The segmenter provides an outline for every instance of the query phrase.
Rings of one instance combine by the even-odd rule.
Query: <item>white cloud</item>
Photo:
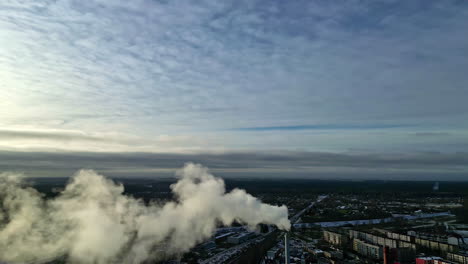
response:
[[[93,1],[60,0],[56,1],[5,1],[0,4],[0,100],[0,125],[6,129],[25,126],[35,129],[79,130],[88,133],[104,133],[117,131],[128,136],[148,138],[166,134],[177,137],[196,137],[207,143],[198,147],[209,147],[217,142],[215,137],[224,137],[226,143],[216,147],[236,148],[247,142],[255,142],[258,148],[268,148],[270,143],[255,135],[226,133],[222,130],[238,127],[298,125],[322,123],[373,123],[416,124],[427,130],[438,129],[442,126],[459,130],[464,128],[461,121],[467,118],[465,70],[468,66],[465,57],[468,39],[464,33],[468,22],[468,13],[455,2],[414,4],[369,1],[341,4],[324,1],[307,1],[287,4],[256,1],[215,2],[211,1]],[[304,131],[300,136],[306,148],[313,149],[315,142],[322,140]],[[392,143],[405,147],[408,143],[401,139]],[[275,147],[295,148],[281,143]]]

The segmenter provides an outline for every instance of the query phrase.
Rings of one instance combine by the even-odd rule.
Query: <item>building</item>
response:
[[[451,236],[449,236],[447,240],[448,244],[453,245],[464,247],[464,246],[468,245],[468,237],[463,236],[466,234],[461,235],[456,233],[455,233]]]
[[[434,264],[456,264],[458,263],[454,262],[446,260],[434,260]]]
[[[323,237],[325,241],[331,244],[336,245],[343,245],[349,242],[347,235],[336,232],[335,232],[324,230],[323,233]]]
[[[356,238],[363,241],[384,247],[389,247],[390,249],[395,248],[409,248],[416,251],[416,244],[412,243],[410,238],[406,235],[400,235],[396,233],[391,233],[391,235],[387,234],[387,237],[384,237],[366,232],[358,231],[354,230],[350,230],[349,233],[350,238],[352,239]],[[394,240],[393,237],[399,238]],[[393,238],[389,238],[390,235]]]
[[[445,253],[450,252],[454,253],[458,251],[458,246],[449,244],[449,243],[439,241],[428,238],[419,237],[415,237],[415,244],[421,247],[435,251],[440,251],[441,253]]]
[[[366,257],[373,259],[383,259],[383,248],[379,246],[371,244],[355,238],[354,240],[353,238],[353,250],[359,254]]]
[[[420,258],[416,258],[416,264],[434,264],[434,261],[438,260],[437,261],[442,260],[442,258],[438,257],[418,257]]]
[[[343,253],[339,251],[324,251],[324,255],[326,258],[333,259],[343,259]]]
[[[468,254],[464,253],[448,253],[447,255],[447,259],[454,262],[462,264],[468,264]]]
[[[411,248],[394,248],[384,247],[384,264],[403,263],[411,263],[414,261],[415,257],[415,250]]]
[[[391,239],[403,241],[411,243],[414,243],[414,237],[412,237],[409,235],[402,234],[388,231],[386,233],[387,237]]]
[[[253,232],[249,232],[251,233],[242,233],[238,234],[228,237],[227,242],[233,244],[239,244],[245,242],[251,238],[255,235]]]
[[[216,243],[220,243],[226,241],[228,237],[236,233],[232,232],[229,232],[227,233],[221,234],[215,237],[215,241]]]

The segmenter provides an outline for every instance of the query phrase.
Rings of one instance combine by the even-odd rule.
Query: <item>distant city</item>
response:
[[[356,182],[308,180],[279,180],[231,179],[225,181],[229,190],[238,187],[244,188],[267,203],[288,205],[290,219],[293,227],[288,233],[269,225],[260,225],[254,230],[239,222],[231,226],[219,226],[211,238],[198,244],[187,253],[177,256],[169,261],[161,261],[156,263],[199,263],[210,264],[227,263],[232,264],[251,263],[274,264],[349,264],[354,263],[417,264],[468,263],[468,183],[446,182],[400,182],[366,181]],[[167,201],[172,199],[169,189],[174,180],[170,179],[116,179],[124,184],[127,194],[148,201],[154,200]],[[65,179],[34,179],[35,187],[52,197],[63,188]],[[61,263],[59,259],[50,263]]]

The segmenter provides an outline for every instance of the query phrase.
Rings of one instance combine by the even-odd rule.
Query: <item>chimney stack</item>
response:
[[[284,236],[284,244],[285,242],[284,248],[285,264],[290,264],[290,260],[289,243],[289,232],[286,232]]]

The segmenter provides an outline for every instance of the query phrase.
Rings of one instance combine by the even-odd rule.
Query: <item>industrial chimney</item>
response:
[[[290,264],[290,260],[289,243],[289,232],[286,232],[284,236],[284,244],[285,242],[284,248],[285,264]]]

